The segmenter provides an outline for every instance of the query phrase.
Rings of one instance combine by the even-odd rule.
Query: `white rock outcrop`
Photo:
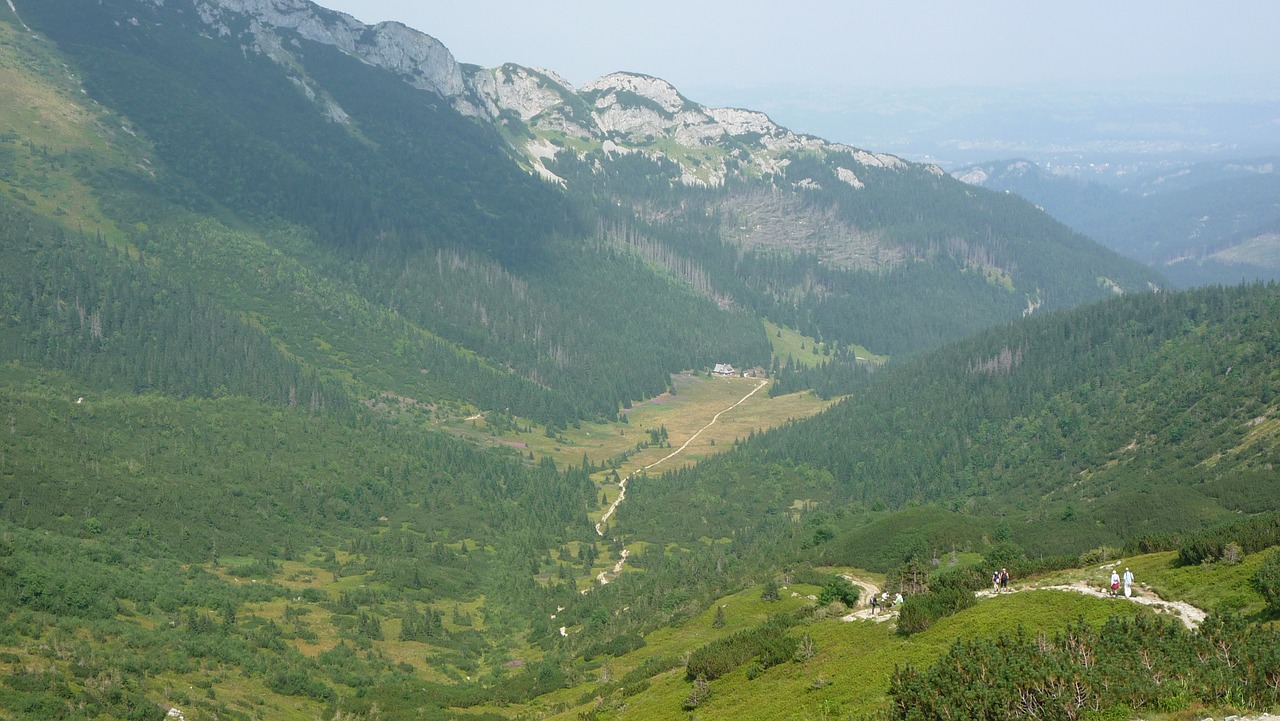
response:
[[[846,183],[855,188],[860,189],[866,187],[853,171],[844,167],[837,167],[836,172],[838,179]]]
[[[291,78],[332,122],[349,123],[348,114],[306,75],[302,62],[295,57],[295,36],[336,48],[374,66],[394,72],[415,87],[438,94],[461,113],[500,125],[510,124],[514,115],[536,137],[517,141],[513,150],[524,157],[532,171],[551,181],[563,183],[543,163],[560,149],[560,136],[598,148],[606,154],[642,153],[680,165],[671,181],[692,186],[721,186],[732,172],[759,177],[783,172],[792,153],[805,153],[827,158],[841,183],[860,189],[871,179],[857,167],[900,170],[909,165],[896,156],[870,152],[795,133],[776,124],[763,112],[733,108],[709,108],[689,100],[665,80],[637,73],[618,72],[596,79],[577,89],[555,72],[509,64],[491,70],[461,66],[446,47],[433,37],[393,21],[367,26],[347,14],[328,10],[305,0],[192,0],[198,14],[213,35],[227,37],[239,31],[246,50],[262,53],[289,69]],[[796,186],[811,189],[821,187],[815,179],[804,179]],[[166,0],[149,0],[160,7]],[[511,135],[526,134],[523,127]]]
[[[631,93],[657,104],[670,116],[674,115],[691,104],[667,81],[641,74],[619,72],[604,76],[583,86],[582,93],[588,95],[597,93],[613,96],[615,100],[618,93]]]
[[[459,98],[465,89],[461,69],[449,50],[435,38],[396,22],[385,22],[369,27],[347,14],[326,10],[306,0],[194,0],[195,8],[201,19],[220,35],[230,35],[235,25],[232,21],[236,15],[249,18],[249,33],[264,47],[279,45],[278,30],[288,30],[305,39],[333,46],[370,64],[400,73],[414,86],[435,92],[446,98]],[[161,6],[165,0],[150,0]]]

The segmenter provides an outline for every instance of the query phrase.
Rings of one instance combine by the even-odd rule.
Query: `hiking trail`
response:
[[[1013,586],[1003,591],[984,590],[976,591],[974,595],[979,599],[988,599],[1009,594],[1031,591],[1048,591],[1071,592],[1122,602],[1138,603],[1150,607],[1158,613],[1173,615],[1190,630],[1196,630],[1207,616],[1205,611],[1186,602],[1165,600],[1144,585],[1136,586],[1134,596],[1126,598],[1122,595],[1113,597],[1107,590],[1092,586],[1083,580],[1071,583],[1042,586],[1029,585]],[[842,621],[871,620],[882,622],[897,616],[897,610],[893,608],[873,614],[870,608],[863,608],[860,600],[858,609],[842,617]],[[845,575],[852,582],[864,588],[875,588]]]
[[[761,379],[753,389],[733,404],[716,413],[709,422],[690,436],[681,446],[662,458],[634,471],[621,480],[619,484],[619,493],[595,527],[597,534],[602,538],[605,534],[605,524],[625,499],[628,482],[637,474],[660,465],[684,452],[694,440],[716,423],[722,415],[740,406],[768,384],[768,379]],[[617,562],[612,569],[600,572],[597,576],[597,581],[602,585],[607,584],[620,573],[628,555],[628,551],[623,549]]]

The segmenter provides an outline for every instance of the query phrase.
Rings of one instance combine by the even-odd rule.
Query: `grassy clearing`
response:
[[[1163,598],[1182,600],[1210,612],[1222,610],[1250,615],[1261,612],[1265,605],[1263,598],[1254,587],[1252,581],[1267,552],[1244,556],[1240,563],[1232,565],[1221,562],[1205,566],[1175,567],[1172,562],[1176,554],[1172,552],[1135,557],[1125,562],[1133,571],[1138,582],[1146,584]]]
[[[1261,596],[1253,586],[1252,580],[1268,551],[1245,556],[1239,563],[1233,565],[1222,562],[1201,566],[1176,567],[1173,563],[1177,554],[1171,551],[1122,558],[1089,567],[1049,574],[1036,581],[1041,585],[1048,585],[1083,581],[1094,587],[1101,588],[1107,584],[1113,563],[1120,574],[1127,567],[1133,571],[1138,586],[1148,588],[1164,599],[1183,601],[1209,612],[1224,611],[1236,612],[1249,616],[1261,612],[1265,604]]]
[[[555,719],[577,719],[577,713],[589,707],[577,703],[584,697],[591,698],[602,677],[619,678],[648,662],[653,663],[662,659],[683,659],[685,655],[716,639],[762,623],[772,614],[794,610],[811,603],[806,596],[819,592],[817,587],[795,584],[782,591],[782,600],[770,603],[760,601],[761,587],[754,587],[720,599],[702,613],[679,626],[659,629],[646,636],[644,647],[616,659],[608,659],[588,674],[588,679],[574,687],[558,691],[539,698],[523,711],[544,710],[568,706],[572,709],[549,717]],[[684,679],[684,666],[682,660],[677,666],[650,679],[651,689],[633,698],[637,702],[650,703],[650,696],[657,693],[660,699],[666,697],[662,690],[668,686],[679,694],[673,707],[678,712],[689,685]],[[724,608],[725,625],[718,629],[713,626],[717,606]],[[628,712],[618,718],[648,718]]]
[[[766,320],[764,323],[767,336],[772,346],[773,357],[785,366],[789,358],[799,365],[809,367],[815,366],[828,357],[823,354],[823,345],[816,339],[802,334],[795,330],[778,325]],[[889,356],[878,355],[859,345],[851,344],[845,347],[855,353],[856,357],[878,364],[883,364],[889,360]],[[814,347],[818,347],[818,353],[813,352]]]
[[[818,648],[817,654],[807,662],[783,664],[750,681],[742,669],[712,685],[721,685],[704,710],[709,716],[734,718],[743,721],[810,716],[821,717],[824,711],[834,716],[871,712],[885,703],[889,680],[896,666],[910,664],[923,667],[942,655],[958,638],[1015,633],[1020,627],[1030,632],[1055,633],[1080,616],[1093,623],[1100,623],[1118,610],[1102,600],[1056,592],[1013,594],[995,599],[938,622],[927,631],[908,638],[898,637],[889,623],[820,621],[794,633],[808,632]],[[1125,613],[1143,612],[1131,603],[1118,612]]]
[[[0,190],[42,215],[60,219],[69,229],[103,232],[109,239],[120,240],[120,234],[102,212],[92,191],[80,178],[105,159],[128,172],[151,172],[140,147],[133,151],[122,151],[108,137],[122,138],[119,124],[87,108],[78,82],[48,47],[42,45],[11,23],[0,23],[0,86],[6,90],[0,94]],[[141,145],[130,138],[126,145]]]
[[[203,672],[198,674],[161,676],[166,685],[165,700],[167,704],[190,712],[193,698],[215,700],[231,709],[246,713],[255,718],[269,718],[284,721],[311,721],[322,713],[324,705],[312,700],[280,695],[269,690],[262,684],[236,674],[220,673],[212,675]]]
[[[621,476],[661,458],[680,446],[717,414],[735,403],[754,388],[760,381],[747,378],[715,378],[708,375],[684,373],[672,377],[674,393],[666,393],[624,410],[628,422],[581,423],[580,427],[566,429],[554,438],[548,437],[542,428],[532,427],[530,432],[496,432],[480,414],[449,424],[448,429],[489,444],[513,448],[523,454],[533,453],[535,458],[552,457],[559,466],[580,465],[584,455],[597,464],[631,454],[618,470]],[[675,462],[690,463],[731,448],[734,440],[744,438],[752,432],[779,426],[789,420],[810,417],[831,404],[805,392],[769,399],[766,386],[740,406],[722,415],[716,424],[700,435]],[[666,427],[671,448],[637,449],[637,445],[650,440],[647,430]],[[606,489],[612,501],[617,489]]]

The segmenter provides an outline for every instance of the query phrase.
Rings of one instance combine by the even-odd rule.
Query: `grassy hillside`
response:
[[[306,354],[312,346],[358,376],[374,363],[394,377],[373,379],[374,389],[423,401],[462,400],[562,427],[581,417],[612,418],[620,406],[665,391],[669,373],[726,359],[744,366],[767,363],[769,349],[756,318],[726,309],[630,256],[585,244],[581,213],[557,190],[530,177],[511,160],[497,135],[462,117],[439,100],[327,46],[313,45],[297,56],[311,82],[323,84],[348,112],[347,123],[331,123],[266,56],[245,56],[232,40],[210,40],[170,8],[63,2],[33,6],[25,19],[59,40],[58,57],[47,46],[29,46],[26,53],[79,68],[85,94],[127,118],[128,131],[148,140],[151,151],[142,165],[118,159],[81,178],[106,204],[112,220],[127,232],[124,242],[141,246],[186,284],[232,272],[251,282],[218,299],[232,311],[252,316],[292,352]],[[332,337],[351,316],[335,307],[330,318],[311,317],[332,301],[299,303],[298,284],[323,297],[337,297],[362,322],[379,329],[404,325],[409,336],[400,342]],[[394,357],[375,358],[379,345],[396,347]],[[446,354],[449,345],[464,347],[482,359],[478,364],[456,348]],[[284,292],[294,304],[281,306],[272,291]]]
[[[677,627],[647,634],[644,648],[589,665],[587,676],[578,686],[540,697],[537,702],[519,707],[515,713],[535,713],[556,719],[579,718],[582,714],[601,719],[644,718],[686,718],[691,710],[685,705],[694,687],[677,660],[723,639],[744,634],[774,618],[810,608],[786,633],[794,642],[809,639],[802,653],[765,669],[745,664],[709,683],[710,693],[694,713],[708,718],[861,718],[871,714],[900,717],[891,704],[890,690],[895,676],[906,668],[929,669],[945,656],[967,653],[972,644],[998,638],[1054,639],[1068,630],[1118,624],[1119,619],[1141,619],[1154,624],[1154,614],[1146,606],[1054,590],[1031,591],[1026,588],[1059,584],[1098,573],[1091,566],[1018,581],[1025,590],[988,599],[942,620],[925,631],[905,637],[895,632],[895,623],[867,619],[849,622],[806,598],[820,589],[799,583],[783,587],[779,602],[762,602],[760,585],[716,601],[709,609]],[[1182,597],[1160,586],[1176,575],[1188,581],[1184,589],[1217,587],[1223,591],[1199,598],[1202,604],[1236,593],[1249,593],[1250,579],[1264,555],[1247,556],[1238,566],[1207,568],[1170,568],[1170,554],[1154,554],[1121,559],[1169,600]]]

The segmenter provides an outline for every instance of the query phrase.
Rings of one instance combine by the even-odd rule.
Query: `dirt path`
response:
[[[881,589],[875,585],[846,574],[842,574],[843,578],[862,589],[858,604],[852,612],[841,617],[842,621],[849,622],[857,620],[873,620],[877,622],[884,622],[896,617],[896,609],[882,609],[873,613],[870,603],[870,599],[880,594]]]
[[[1157,612],[1174,615],[1189,629],[1194,630],[1205,620],[1206,612],[1188,603],[1180,601],[1170,601],[1162,599],[1152,591],[1145,588],[1128,598],[1121,596],[1112,599],[1109,592],[1093,587],[1081,580],[1070,584],[1046,586],[1028,586],[1012,588],[1005,593],[1038,590],[1049,590],[1074,592],[1099,598],[1110,599],[1120,602],[1129,602],[1147,605]],[[990,590],[984,590],[974,593],[978,598],[990,598],[998,594]]]
[[[1029,585],[1010,588],[1000,593],[990,590],[975,591],[976,598],[986,599],[1010,593],[1042,590],[1047,591],[1073,592],[1100,598],[1110,599],[1119,602],[1129,602],[1147,605],[1157,612],[1176,616],[1189,629],[1196,630],[1206,617],[1206,612],[1186,602],[1164,600],[1143,586],[1141,591],[1128,598],[1121,596],[1114,598],[1107,591],[1092,587],[1082,580],[1071,584],[1040,586]],[[882,610],[874,614],[860,599],[859,608],[842,617],[842,621],[869,620],[883,622],[897,617],[897,609]],[[873,585],[846,575],[844,577],[872,595],[880,590]],[[863,599],[869,599],[870,595],[863,595]]]
[[[872,583],[856,578],[848,574],[842,574],[843,578],[863,590],[859,596],[858,608],[870,605],[870,599],[880,593],[880,588]]]
[[[619,482],[620,492],[595,527],[597,534],[602,537],[605,535],[604,526],[625,499],[628,482],[637,474],[662,464],[684,452],[694,440],[716,423],[723,414],[736,408],[749,399],[768,384],[767,379],[761,379],[754,388],[732,405],[721,410],[705,425],[689,437],[681,446],[662,458],[630,473]],[[628,553],[624,548],[620,558],[611,571],[603,571],[597,575],[597,580],[601,585],[609,583],[612,577],[616,577],[621,571]]]

